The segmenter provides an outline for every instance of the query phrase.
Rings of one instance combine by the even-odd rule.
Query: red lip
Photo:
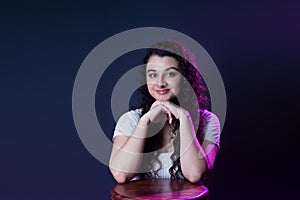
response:
[[[156,91],[159,95],[163,95],[168,93],[170,90],[169,89],[166,89],[162,90],[156,90]]]

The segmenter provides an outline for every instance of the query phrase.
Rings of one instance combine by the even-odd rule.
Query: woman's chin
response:
[[[172,98],[169,96],[165,95],[162,95],[155,97],[156,100],[161,101],[168,101]]]
[[[171,101],[177,98],[175,97],[177,96],[171,95],[156,95],[154,98],[159,101]]]

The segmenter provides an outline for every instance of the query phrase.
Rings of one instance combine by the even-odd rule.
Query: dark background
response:
[[[133,28],[152,26],[170,28],[190,36],[200,43],[209,53],[217,65],[224,81],[228,102],[226,123],[221,136],[221,149],[218,155],[213,172],[210,176],[207,185],[210,190],[210,199],[295,199],[298,195],[300,175],[298,171],[299,116],[299,88],[300,4],[292,1],[240,1],[209,2],[201,3],[194,1],[172,1],[168,2],[150,1],[130,1],[123,3],[112,1],[88,1],[79,3],[71,1],[16,1],[0,5],[1,38],[0,83],[1,94],[0,117],[0,199],[10,200],[23,199],[109,199],[109,189],[116,184],[106,166],[97,161],[85,148],[79,138],[73,122],[72,111],[72,89],[76,74],[82,62],[89,52],[102,41],[115,34]],[[108,122],[108,130],[113,128],[114,122]],[[99,90],[110,95],[110,91]],[[109,74],[115,78],[119,74]],[[97,109],[101,109],[101,105],[97,103]],[[110,111],[102,110],[111,116]]]

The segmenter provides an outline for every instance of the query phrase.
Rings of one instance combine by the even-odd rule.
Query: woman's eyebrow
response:
[[[168,68],[164,71],[168,71],[173,69],[177,71],[179,71],[179,69],[175,67],[170,67]]]
[[[166,69],[163,71],[168,71],[173,69],[174,70],[179,71],[179,69],[175,67],[170,67]],[[148,68],[147,73],[151,72],[155,72],[158,70],[154,69],[149,69]]]
[[[147,69],[147,73],[152,72],[156,72],[158,70],[153,69],[149,69],[148,71]]]

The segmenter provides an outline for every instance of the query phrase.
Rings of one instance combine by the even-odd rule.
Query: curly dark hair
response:
[[[198,71],[192,54],[181,45],[174,41],[161,41],[152,46],[148,49],[144,60],[145,66],[151,56],[156,55],[161,57],[168,56],[176,59],[179,64],[179,71],[184,77],[181,82],[181,89],[176,98],[169,100],[189,111],[193,121],[194,126],[197,131],[197,138],[201,144],[203,140],[203,119],[202,115],[204,110],[208,109],[208,99],[205,93],[206,92],[206,88]],[[163,135],[161,130],[159,133],[147,138],[145,142],[144,153],[152,153],[151,161],[149,166],[149,160],[144,159],[142,165],[147,168],[150,172],[142,173],[139,175],[143,178],[150,178],[157,177],[157,173],[163,164],[158,159],[159,154],[158,150],[164,145],[161,143]],[[171,175],[171,179],[180,179],[184,178],[181,168],[180,161],[180,137],[176,137],[180,125],[179,120],[173,118],[171,126],[170,140],[173,139],[174,151],[170,157],[173,163],[169,171]],[[150,94],[146,84],[140,88],[142,113],[141,116],[148,112],[155,100]],[[158,170],[154,170],[154,161],[158,162],[160,166]],[[144,69],[143,75],[146,80]]]

